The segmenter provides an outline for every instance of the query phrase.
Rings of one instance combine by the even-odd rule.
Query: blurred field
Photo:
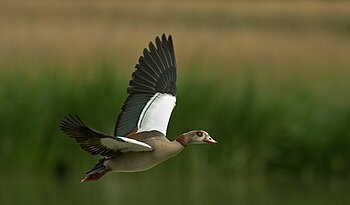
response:
[[[61,203],[62,199],[48,192],[43,199],[38,201],[36,196],[28,197],[31,187],[20,185],[22,180],[39,193],[49,190],[69,189],[61,195],[76,202],[83,197],[83,202],[97,203],[101,201],[111,204],[116,201],[124,203],[129,201],[120,194],[117,198],[108,190],[113,189],[126,194],[139,185],[141,197],[146,198],[149,188],[162,196],[151,196],[146,203],[166,203],[168,199],[164,191],[167,184],[156,178],[170,176],[175,180],[168,182],[176,190],[176,194],[188,196],[189,201],[176,200],[172,203],[211,204],[233,202],[240,204],[265,204],[272,201],[290,204],[342,204],[349,200],[345,190],[349,188],[350,160],[350,82],[350,2],[311,1],[245,2],[217,1],[126,1],[22,1],[0,2],[0,170],[7,178],[4,186],[0,186],[1,197],[8,204],[22,203],[28,199],[32,203]],[[175,158],[145,173],[109,176],[97,186],[81,188],[68,182],[76,180],[94,163],[97,158],[89,156],[58,130],[58,121],[68,113],[78,113],[87,124],[99,130],[112,133],[117,115],[126,95],[126,89],[132,71],[143,48],[158,35],[165,33],[173,35],[178,65],[178,102],[169,125],[169,137],[173,139],[180,133],[193,129],[205,129],[221,143],[217,146],[193,146]],[[201,198],[201,193],[210,191],[223,198]],[[84,198],[92,194],[92,189],[107,198]],[[181,191],[185,183],[189,193]],[[35,182],[38,177],[49,182]],[[107,179],[121,183],[110,184]],[[186,183],[185,178],[191,178],[191,183]],[[19,193],[18,198],[9,193]]]
[[[32,63],[57,61],[73,66],[76,70],[76,64],[87,64],[95,62],[97,58],[106,58],[117,64],[125,63],[127,69],[135,63],[142,47],[156,35],[166,32],[175,36],[178,59],[180,64],[199,59],[205,63],[220,64],[209,68],[217,70],[217,66],[232,70],[242,70],[241,65],[262,64],[261,70],[278,69],[277,73],[288,70],[307,72],[315,68],[322,71],[335,64],[338,69],[346,69],[349,63],[348,54],[350,43],[349,39],[350,27],[350,3],[345,1],[335,2],[294,2],[290,1],[272,2],[238,2],[222,1],[218,3],[209,1],[151,1],[146,4],[138,1],[79,1],[59,3],[54,1],[13,1],[4,3],[0,8],[0,25],[2,29],[0,36],[1,48],[0,52],[2,62],[18,62],[18,56],[25,65]]]

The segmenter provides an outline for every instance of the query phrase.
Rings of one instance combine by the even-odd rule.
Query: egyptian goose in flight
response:
[[[171,114],[176,102],[176,64],[173,44],[171,35],[167,38],[164,33],[161,38],[157,37],[154,43],[150,42],[148,49],[144,49],[135,70],[132,75],[127,91],[128,95],[122,107],[116,123],[115,131],[113,136],[100,132],[90,128],[83,123],[77,115],[74,117],[70,115],[61,120],[59,125],[60,129],[70,137],[76,140],[81,148],[93,155],[99,155],[103,156],[93,168],[87,172],[85,176],[80,182],[84,182],[98,179],[110,171],[125,172],[135,172],[147,170],[181,152],[187,145],[194,144],[216,144],[217,142],[206,132],[202,130],[193,130],[180,135],[173,141],[169,141],[166,137],[167,127]]]

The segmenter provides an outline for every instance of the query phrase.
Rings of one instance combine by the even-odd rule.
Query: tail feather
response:
[[[85,176],[81,181],[81,183],[88,181],[98,180],[100,178],[108,172],[112,170],[111,169],[105,166],[104,163],[106,160],[106,158],[103,158],[98,161],[98,162],[90,171],[86,172]]]

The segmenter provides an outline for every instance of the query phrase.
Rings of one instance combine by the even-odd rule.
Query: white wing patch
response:
[[[118,139],[108,138],[102,138],[101,140],[101,144],[106,147],[108,148],[116,151],[119,150],[122,152],[126,152],[133,151],[131,152],[150,151],[154,149],[149,145],[147,144],[134,139],[123,137],[115,137]]]
[[[149,131],[156,130],[166,135],[168,123],[171,115],[172,111],[176,104],[176,97],[173,96],[169,94],[163,93],[156,93],[147,103],[143,110],[142,110],[138,123],[138,128],[137,132]]]

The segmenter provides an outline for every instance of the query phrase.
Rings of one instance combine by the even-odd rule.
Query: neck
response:
[[[176,141],[180,143],[183,147],[186,147],[188,144],[189,139],[188,138],[185,134],[183,134],[181,135],[176,138]]]

